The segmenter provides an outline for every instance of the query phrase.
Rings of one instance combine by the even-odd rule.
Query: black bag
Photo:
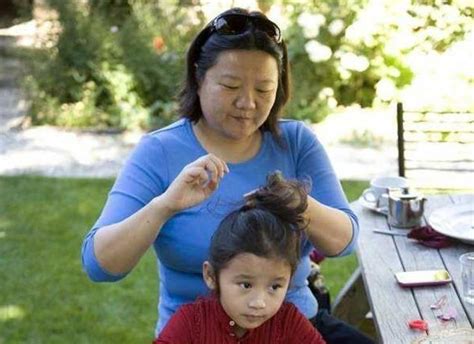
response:
[[[311,270],[310,274],[308,278],[309,287],[313,294],[316,298],[319,305],[319,309],[326,309],[329,313],[331,309],[330,299],[330,295],[329,291],[325,285],[324,281],[324,277],[321,273],[319,265],[311,261]]]

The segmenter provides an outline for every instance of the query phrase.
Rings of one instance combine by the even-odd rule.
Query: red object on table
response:
[[[426,331],[428,328],[428,324],[426,321],[419,319],[415,320],[411,320],[408,324],[411,329],[415,329],[423,331]]]
[[[452,245],[452,241],[446,236],[442,234],[437,232],[430,226],[426,225],[427,226],[421,226],[413,228],[407,235],[406,237],[417,240],[421,244],[428,247],[435,248],[443,248]]]

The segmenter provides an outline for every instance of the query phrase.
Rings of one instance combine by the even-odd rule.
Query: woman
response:
[[[218,16],[199,33],[190,46],[187,57],[187,73],[184,87],[180,95],[181,119],[167,127],[145,135],[129,158],[115,183],[99,218],[85,239],[82,252],[83,266],[93,281],[116,281],[126,276],[136,265],[149,247],[153,246],[158,259],[160,277],[158,334],[172,315],[182,304],[191,302],[208,291],[200,273],[202,264],[206,259],[210,240],[220,221],[245,194],[264,184],[268,172],[280,170],[286,178],[308,180],[312,183],[305,216],[308,223],[301,261],[293,277],[286,299],[296,305],[303,314],[315,324],[328,342],[327,334],[334,332],[330,327],[325,335],[325,315],[317,314],[317,303],[306,282],[310,269],[309,254],[313,246],[327,256],[345,255],[353,250],[358,230],[357,219],[349,207],[339,182],[324,150],[312,131],[298,121],[279,121],[279,115],[289,96],[289,69],[286,46],[282,40],[278,26],[259,13],[235,8],[227,11]],[[199,176],[199,184],[185,178],[189,173]],[[340,323],[331,318],[339,333],[344,333]],[[192,183],[192,189],[182,187],[183,183]],[[355,332],[350,329],[350,336],[354,338]]]

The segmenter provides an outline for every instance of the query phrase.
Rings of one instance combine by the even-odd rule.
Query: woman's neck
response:
[[[213,154],[227,162],[234,163],[239,163],[250,159],[256,155],[260,149],[262,142],[262,134],[259,129],[251,136],[238,140],[225,137],[207,126],[203,119],[192,125],[192,127],[197,139],[207,152]]]

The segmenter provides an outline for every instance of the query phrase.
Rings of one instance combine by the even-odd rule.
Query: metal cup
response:
[[[426,198],[414,192],[410,193],[408,188],[402,188],[396,189],[390,188],[388,195],[388,221],[390,225],[400,228],[409,228],[419,226],[424,212],[424,205]]]

